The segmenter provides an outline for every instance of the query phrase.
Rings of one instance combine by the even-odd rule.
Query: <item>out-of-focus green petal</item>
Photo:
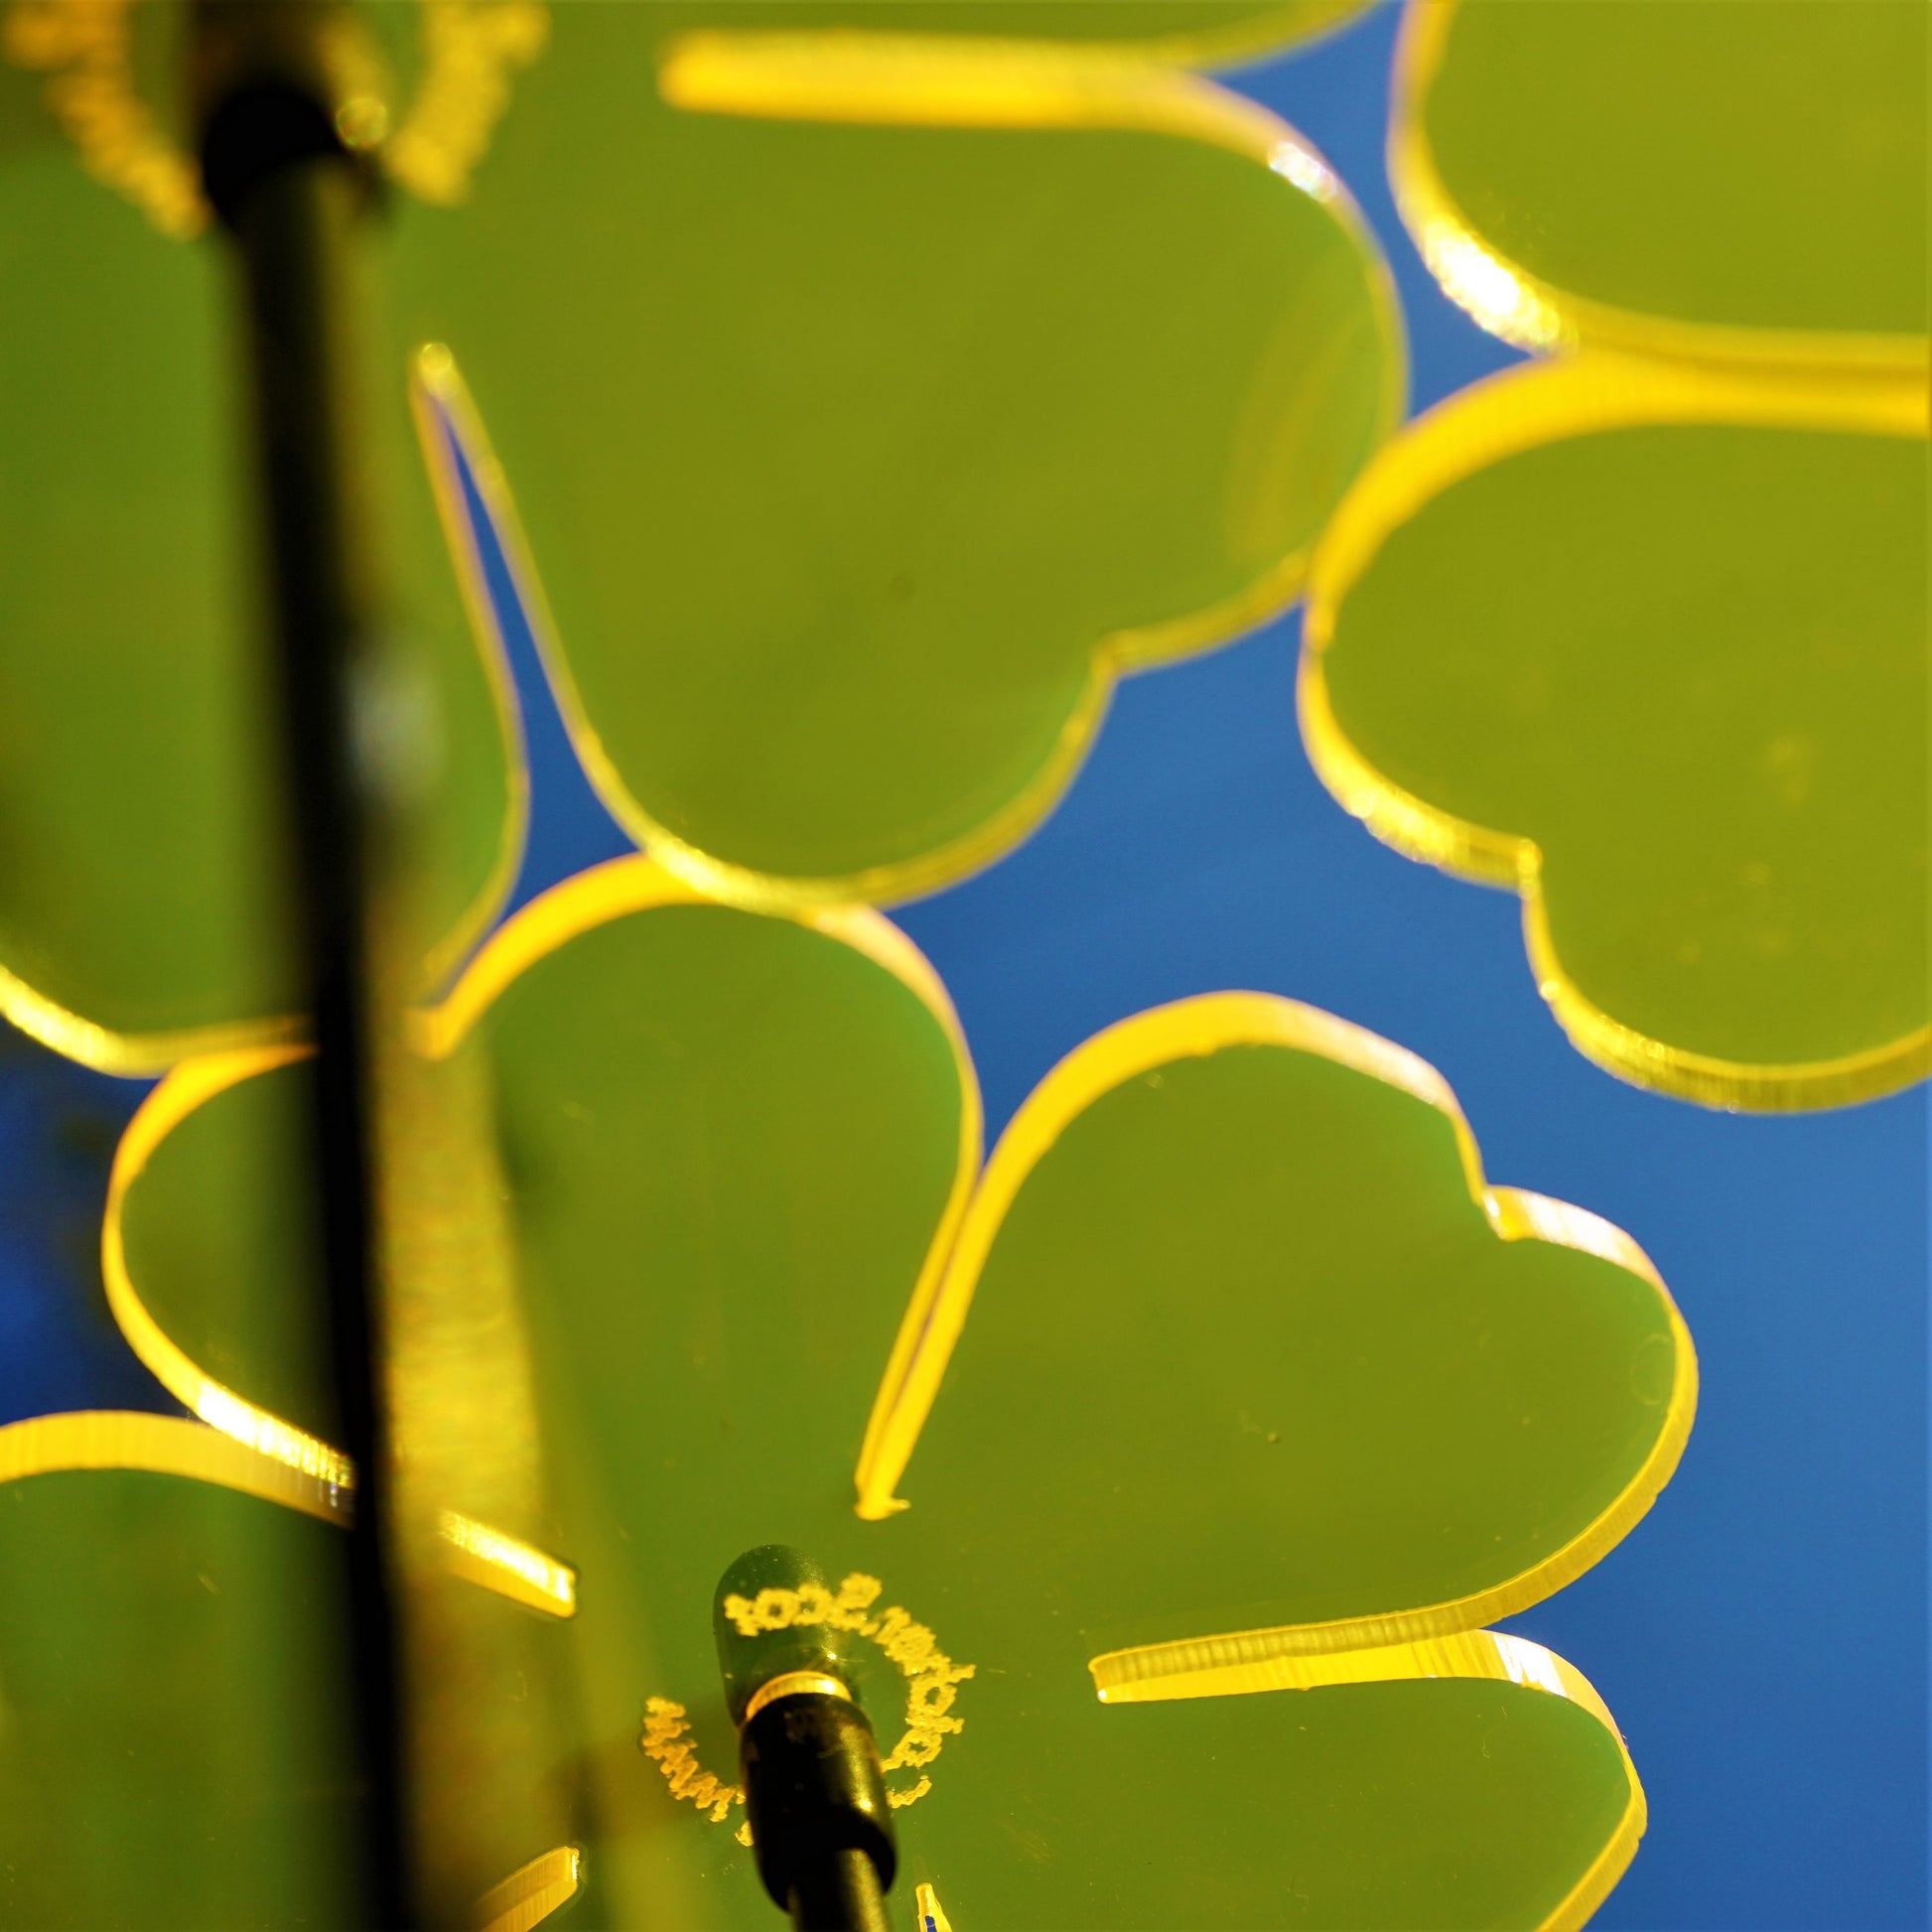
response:
[[[284,1026],[292,1007],[289,914],[267,642],[249,564],[254,490],[242,434],[246,365],[217,236],[171,240],[111,188],[89,177],[38,101],[43,76],[0,68],[0,297],[9,319],[0,350],[0,1012],[50,1045],[92,1064],[131,1072]],[[521,789],[500,674],[472,641],[409,425],[401,359],[369,369],[376,531],[393,592],[393,673],[372,702],[374,733],[419,824],[424,924],[447,967],[501,898],[521,841]]]
[[[50,1417],[0,1430],[0,1919],[10,1926],[94,1932],[100,1927],[340,1926],[364,1922],[354,1867],[359,1827],[345,1681],[344,1540],[326,1521],[325,1493],[200,1424],[146,1415],[89,1414]]]
[[[1489,330],[1529,347],[1576,340],[1701,356],[1924,367],[1927,353],[1927,9],[1916,0],[1762,0],[1746,9],[1725,0],[1633,0],[1617,7],[1535,0],[1411,0],[1397,70],[1390,166],[1402,212],[1445,289]]]
[[[1926,844],[1927,454],[1924,386],[1911,378],[1858,383],[1699,372],[1596,356],[1497,377],[1422,420],[1372,470],[1338,515],[1315,568],[1302,689],[1303,732],[1318,769],[1343,803],[1400,850],[1523,893],[1528,945],[1541,988],[1578,1046],[1624,1077],[1713,1105],[1775,1108],[1836,1105],[1910,1083],[1928,1069]]]
[[[960,875],[1019,840],[1068,781],[1121,670],[1219,642],[1295,595],[1308,544],[1400,406],[1398,330],[1379,260],[1331,174],[1281,122],[1188,73],[1059,51],[853,37],[712,35],[678,42],[661,99],[656,52],[669,10],[566,8],[553,15],[550,46],[523,73],[461,210],[398,205],[390,255],[408,346],[447,343],[491,433],[556,615],[550,654],[579,746],[608,802],[664,863],[727,896],[764,903],[899,896]]]

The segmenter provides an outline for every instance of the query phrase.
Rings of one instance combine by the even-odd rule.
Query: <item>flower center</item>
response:
[[[874,1611],[884,1587],[879,1579],[854,1572],[843,1579],[836,1592],[819,1585],[760,1589],[755,1597],[727,1596],[724,1613],[745,1636],[818,1624],[849,1632],[875,1645],[899,1672],[906,1683],[903,1731],[881,1763],[885,1772],[912,1770],[922,1773],[911,1786],[888,1787],[889,1802],[896,1808],[911,1804],[931,1790],[923,1769],[936,1759],[946,1737],[963,1729],[963,1720],[952,1715],[959,1685],[975,1676],[975,1666],[955,1664],[939,1646],[932,1631],[897,1605]],[[714,1823],[725,1823],[732,1805],[743,1805],[743,1787],[720,1779],[701,1764],[684,1706],[656,1696],[648,1698],[640,1748],[658,1766],[674,1797],[706,1811]],[[749,1845],[749,1825],[741,1825],[737,1837]]]
[[[393,126],[378,63],[346,34],[331,49],[346,82],[337,127],[347,146],[374,150],[387,177],[424,202],[447,207],[463,200],[508,102],[513,75],[542,52],[551,25],[545,0],[426,0],[421,12],[421,70],[412,96]],[[47,102],[89,173],[139,207],[161,233],[187,239],[206,228],[207,215],[196,160],[169,137],[136,86],[131,41],[132,0],[16,0],[0,26],[0,51],[14,67],[48,71]]]

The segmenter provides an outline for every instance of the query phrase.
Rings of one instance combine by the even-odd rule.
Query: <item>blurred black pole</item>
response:
[[[367,1793],[367,1904],[377,1932],[398,1932],[412,1923],[405,1851],[400,1652],[389,1567],[389,1448],[381,1383],[371,1101],[374,1051],[369,918],[373,816],[356,756],[355,705],[378,619],[361,472],[366,446],[354,360],[364,325],[356,303],[357,251],[373,191],[367,168],[341,136],[369,105],[345,88],[341,67],[355,24],[335,0],[196,0],[194,63],[206,192],[237,251],[277,684],[297,878],[293,904],[316,1044],[314,1135],[342,1445],[354,1463],[354,1512],[349,1562],[355,1705]]]

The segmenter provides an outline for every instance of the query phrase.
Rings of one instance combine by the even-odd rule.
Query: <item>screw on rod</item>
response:
[[[366,441],[352,359],[362,326],[355,294],[357,230],[371,198],[367,169],[344,143],[345,59],[353,67],[354,23],[339,0],[197,0],[191,56],[203,182],[239,260],[277,696],[291,834],[295,922],[316,1049],[311,1142],[320,1202],[333,1364],[342,1442],[355,1468],[354,1521],[347,1554],[355,1722],[367,1794],[364,1854],[369,1924],[393,1932],[411,1923],[404,1846],[403,1732],[398,1638],[388,1572],[389,1458],[381,1385],[371,1126],[372,1033],[368,918],[371,812],[355,755],[353,700],[375,631],[372,547],[361,513]]]
[[[728,1568],[715,1592],[714,1626],[731,1717],[740,1733],[742,1778],[759,1875],[773,1901],[789,1913],[798,1932],[888,1932],[883,1903],[897,1868],[896,1839],[874,1733],[854,1691],[846,1634],[827,1623],[785,1619],[777,1629],[759,1607],[795,1599],[802,1585],[826,1591],[824,1574],[809,1558],[784,1546],[768,1545],[745,1553]]]

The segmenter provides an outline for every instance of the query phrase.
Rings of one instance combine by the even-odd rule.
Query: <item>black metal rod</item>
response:
[[[890,1932],[879,1874],[871,1858],[861,1849],[831,1851],[799,1866],[789,1894],[789,1909],[796,1932]]]
[[[760,1620],[756,1607],[771,1591],[830,1593],[823,1568],[803,1553],[783,1545],[763,1545],[745,1553],[727,1568],[714,1595],[714,1632],[730,1717],[739,1729],[742,1785],[760,1877],[771,1900],[789,1914],[799,1932],[888,1932],[884,1900],[897,1870],[896,1833],[874,1733],[853,1689],[848,1632],[825,1619],[772,1626]]]
[[[324,29],[332,8],[305,0],[249,0],[239,5],[204,3],[197,13],[203,69],[217,76],[202,103],[204,175],[239,256],[282,750],[294,850],[294,913],[315,1041],[312,1124],[341,1443],[355,1468],[348,1558],[354,1705],[367,1800],[364,1857],[368,1922],[382,1932],[412,1924],[406,1862],[400,1649],[389,1566],[389,1447],[382,1387],[371,1093],[374,1059],[368,920],[371,827],[355,750],[355,694],[376,621],[370,535],[362,526],[364,438],[353,358],[362,331],[356,288],[358,235],[370,198],[359,166],[338,143],[318,62],[305,73],[305,39]]]

